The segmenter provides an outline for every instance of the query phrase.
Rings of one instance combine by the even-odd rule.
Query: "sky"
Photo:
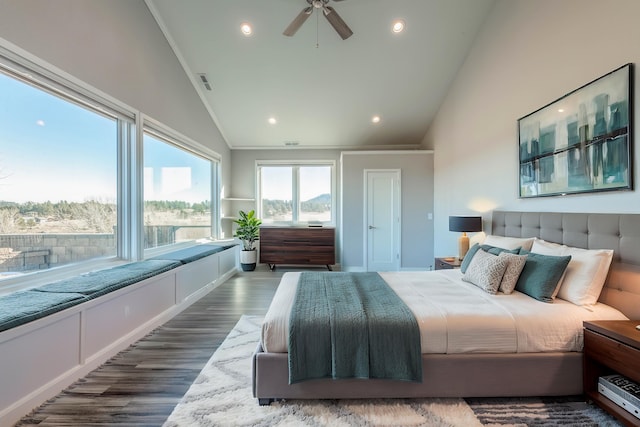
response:
[[[0,73],[0,200],[22,203],[29,201],[38,202],[63,200],[77,202],[96,200],[103,202],[115,202],[117,194],[117,120],[103,116]],[[190,202],[199,202],[210,199],[210,162],[149,137],[145,137],[145,195],[154,200],[182,200]]]
[[[0,73],[0,200],[19,203],[52,201],[84,202],[90,199],[114,204],[117,197],[117,123],[115,119],[94,112]],[[144,200],[179,200],[194,203],[210,200],[211,172],[210,162],[145,134],[143,150],[144,154]],[[300,167],[300,200],[305,201],[322,194],[331,194],[331,167],[309,165]],[[291,200],[291,167],[267,167],[263,172],[262,198]]]
[[[115,150],[116,122],[102,117],[0,73],[0,200],[20,202],[52,200],[83,201],[89,196],[102,200],[115,200]]]
[[[262,196],[264,199],[279,200],[292,200],[291,192],[292,186],[292,168],[284,166],[262,166]],[[309,165],[300,167],[300,200],[305,201],[323,194],[331,194],[331,168],[327,166],[313,166]]]

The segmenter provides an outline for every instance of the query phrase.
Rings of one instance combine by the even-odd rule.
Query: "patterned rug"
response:
[[[292,400],[274,403],[269,406],[259,406],[251,391],[251,356],[259,341],[261,317],[243,316],[203,369],[200,374],[165,423],[163,427],[228,426],[333,426],[496,426],[621,426],[616,421],[598,408],[576,398],[462,399],[382,399],[360,400],[324,400],[314,401]]]

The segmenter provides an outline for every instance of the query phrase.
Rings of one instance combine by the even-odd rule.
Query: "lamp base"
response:
[[[469,239],[465,232],[463,232],[462,236],[460,236],[458,240],[459,259],[461,262],[469,249]]]

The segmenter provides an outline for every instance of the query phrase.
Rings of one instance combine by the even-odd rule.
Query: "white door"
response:
[[[364,170],[366,187],[365,192],[366,197],[365,204],[366,267],[366,271],[398,271],[400,266],[400,170]]]

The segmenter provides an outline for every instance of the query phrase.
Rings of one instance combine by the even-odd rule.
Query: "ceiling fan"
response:
[[[343,40],[345,40],[350,37],[353,33],[352,31],[337,13],[334,8],[327,6],[330,0],[305,0],[310,5],[302,10],[299,14],[289,25],[282,34],[290,37],[294,35],[297,31],[313,12],[316,9],[322,9],[322,13]],[[344,0],[332,0],[336,2]]]

